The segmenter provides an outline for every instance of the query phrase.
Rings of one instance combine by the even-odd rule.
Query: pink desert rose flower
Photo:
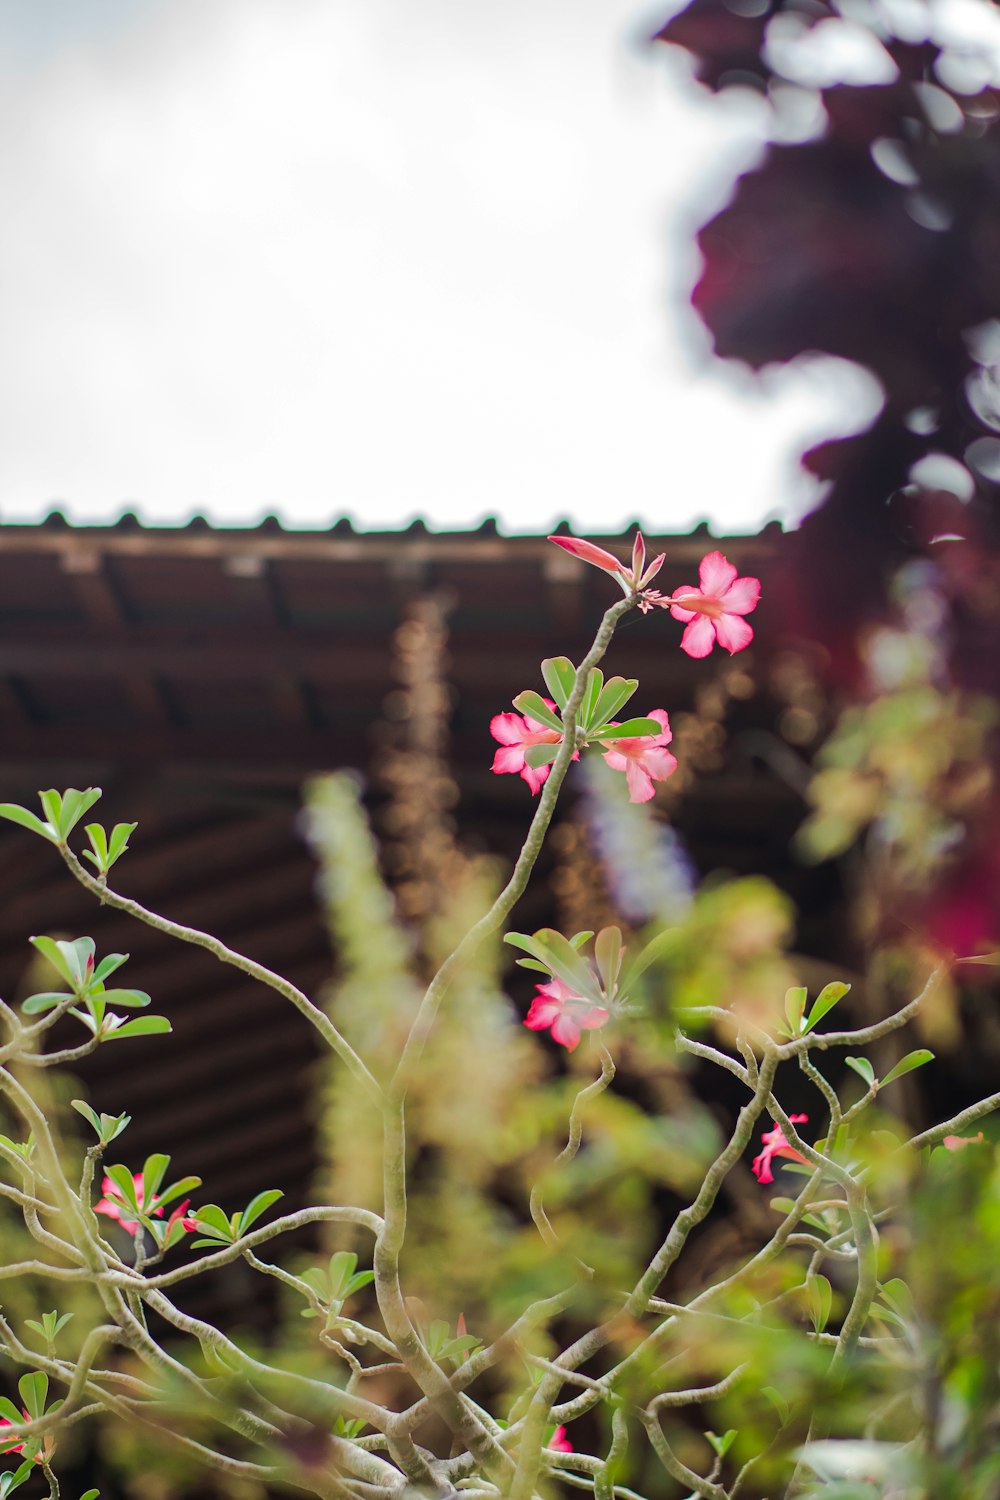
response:
[[[672,739],[668,716],[664,710],[654,710],[648,716],[663,725],[659,735],[616,740],[604,755],[605,761],[612,769],[625,772],[632,803],[639,803],[649,801],[654,795],[654,781],[665,781],[677,768],[676,758],[665,748]]]
[[[559,1452],[572,1453],[574,1450],[572,1445],[566,1437],[566,1430],[564,1426],[557,1426],[547,1445],[548,1449]]]
[[[984,1134],[982,1130],[975,1136],[966,1138],[956,1135],[946,1135],[943,1139],[941,1144],[949,1151],[959,1150],[972,1144],[979,1144],[984,1142]]]
[[[123,1217],[123,1212],[128,1206],[123,1199],[117,1186],[110,1177],[104,1176],[102,1183],[102,1196],[95,1205],[95,1211],[119,1222],[123,1230],[132,1235],[136,1234],[141,1227],[137,1221]],[[194,1232],[198,1226],[195,1218],[184,1218],[190,1200],[186,1200],[172,1212],[168,1220],[168,1226],[181,1218],[186,1232]],[[132,1174],[137,1198],[142,1204],[144,1191],[142,1172]],[[154,1217],[162,1217],[163,1209],[158,1203],[158,1199],[154,1196],[153,1204],[149,1211]]]
[[[537,993],[531,1004],[524,1025],[533,1030],[551,1029],[552,1039],[572,1052],[579,1044],[582,1030],[598,1029],[610,1019],[608,1010],[595,1005],[573,991],[561,980],[554,978],[549,983],[537,985]]]
[[[509,773],[518,774],[524,779],[533,793],[537,795],[549,774],[550,766],[530,767],[525,763],[525,749],[532,745],[560,745],[563,737],[559,732],[529,717],[511,713],[501,713],[492,718],[489,731],[501,746],[494,756],[492,771],[497,774]],[[555,711],[556,705],[552,700],[545,699],[546,705]]]
[[[694,659],[708,656],[716,642],[732,654],[747,647],[753,639],[753,630],[743,617],[753,611],[759,601],[761,582],[755,577],[737,577],[737,570],[719,551],[705,555],[699,566],[700,587],[684,586],[676,590],[668,603],[672,617],[688,623],[681,641],[681,648]]]
[[[55,1452],[55,1437],[51,1431],[46,1433],[41,1437],[39,1450],[35,1454],[33,1460],[36,1464],[43,1464],[49,1461]],[[9,1446],[3,1446],[3,1435],[0,1431],[0,1444],[3,1454],[23,1454],[26,1446],[25,1442],[13,1443]],[[0,1418],[0,1429],[15,1425],[5,1418]],[[30,1422],[32,1418],[28,1410],[22,1406],[22,1413],[25,1421]]]
[[[763,1185],[771,1183],[773,1179],[771,1168],[772,1159],[777,1156],[805,1163],[806,1158],[795,1148],[788,1143],[780,1125],[775,1125],[771,1131],[763,1133],[763,1151],[752,1161],[752,1170],[758,1181]],[[808,1114],[792,1114],[788,1116],[792,1124],[808,1122]]]

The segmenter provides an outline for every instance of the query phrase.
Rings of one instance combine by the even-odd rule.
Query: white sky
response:
[[[150,523],[181,523],[197,512],[220,524],[251,524],[274,511],[289,525],[324,526],[346,513],[362,528],[399,525],[421,514],[433,527],[467,527],[492,513],[506,530],[541,530],[567,515],[582,529],[613,530],[635,517],[656,530],[686,529],[706,517],[721,534],[801,509],[807,494],[793,460],[803,442],[855,425],[864,391],[848,369],[814,361],[755,379],[717,364],[683,298],[697,271],[690,229],[722,201],[734,158],[750,163],[761,139],[762,116],[753,99],[711,101],[687,81],[679,57],[642,45],[658,13],[628,0],[0,0],[0,328],[0,519],[37,520],[56,504],[77,522],[109,521],[134,508]]]

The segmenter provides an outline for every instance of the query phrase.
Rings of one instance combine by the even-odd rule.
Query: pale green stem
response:
[[[60,852],[75,878],[102,902],[126,913],[156,930],[189,944],[203,948],[221,962],[234,966],[243,973],[275,991],[291,1003],[319,1033],[371,1096],[377,1099],[381,1097],[381,1089],[366,1065],[324,1012],[290,981],[261,964],[230,948],[212,935],[170,920],[149,910],[133,899],[119,894],[91,875],[66,845],[59,845]]]

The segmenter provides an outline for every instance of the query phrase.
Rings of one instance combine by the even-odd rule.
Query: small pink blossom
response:
[[[501,746],[494,756],[492,771],[497,774],[509,773],[518,774],[525,780],[533,793],[537,795],[549,774],[550,766],[546,765],[536,768],[526,765],[525,750],[531,745],[561,745],[563,737],[559,732],[529,717],[511,713],[501,713],[492,718],[489,731]],[[554,711],[556,706],[552,700],[545,699],[546,705]]]
[[[780,1125],[775,1125],[771,1131],[762,1133],[763,1151],[752,1161],[752,1171],[762,1185],[771,1183],[773,1179],[771,1168],[772,1159],[777,1156],[805,1163],[806,1158],[795,1148],[788,1143]],[[808,1114],[792,1114],[787,1117],[793,1125],[808,1121]]]
[[[123,1217],[123,1210],[129,1209],[118,1187],[110,1177],[104,1176],[102,1183],[102,1196],[95,1205],[95,1211],[119,1222],[123,1230],[134,1236],[141,1228],[137,1221]],[[198,1227],[196,1219],[183,1217],[190,1200],[185,1200],[179,1207],[173,1210],[168,1221],[168,1226],[181,1219],[186,1232],[194,1232]],[[143,1173],[132,1174],[137,1199],[141,1206],[144,1200]],[[164,1211],[156,1195],[145,1211],[155,1217],[162,1217]]]
[[[45,1433],[41,1440],[41,1445],[33,1460],[36,1464],[47,1463],[55,1451],[55,1437],[51,1431]],[[26,1443],[22,1442],[2,1447],[3,1454],[24,1454]],[[11,1427],[15,1425],[5,1418],[0,1418],[0,1428]],[[30,1422],[32,1418],[28,1410],[22,1406],[22,1413],[25,1421]],[[2,1445],[2,1434],[0,1434],[0,1445]]]
[[[706,554],[699,566],[700,587],[684,586],[676,590],[671,598],[662,602],[676,619],[688,622],[681,641],[681,648],[694,659],[708,656],[716,642],[732,654],[747,647],[753,639],[753,630],[743,617],[753,611],[759,601],[761,582],[755,577],[737,577],[737,570],[719,551]]]
[[[972,1144],[979,1144],[984,1142],[984,1134],[982,1130],[974,1137],[963,1137],[956,1135],[945,1135],[941,1143],[947,1150],[952,1151],[958,1150]]]
[[[556,1427],[547,1445],[548,1449],[559,1452],[570,1453],[574,1451],[573,1447],[566,1437],[566,1431],[565,1427],[560,1425]]]
[[[553,978],[549,983],[537,985],[537,993],[531,1004],[524,1025],[533,1030],[551,1029],[552,1039],[572,1052],[578,1046],[582,1030],[598,1029],[609,1020],[609,1011],[592,1003],[572,990],[561,979]]]
[[[677,768],[677,759],[665,748],[672,739],[668,716],[664,710],[654,710],[647,716],[663,725],[659,735],[622,739],[611,742],[612,747],[604,755],[605,761],[612,769],[625,772],[632,803],[639,803],[649,801],[654,795],[654,781],[665,781]]]

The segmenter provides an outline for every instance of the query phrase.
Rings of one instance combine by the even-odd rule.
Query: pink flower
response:
[[[24,1452],[25,1444],[26,1443],[22,1442],[8,1447],[4,1447],[3,1452],[10,1454],[18,1454]],[[0,1427],[10,1427],[15,1425],[5,1418],[0,1418]],[[26,1420],[31,1420],[29,1415],[25,1410],[24,1414]]]
[[[55,1450],[55,1435],[50,1431],[42,1436],[40,1449],[35,1454],[33,1460],[36,1464],[46,1463],[52,1456]],[[2,1454],[19,1454],[24,1453],[26,1445],[24,1441],[18,1443],[13,1443],[9,1446],[2,1446]],[[14,1426],[7,1418],[0,1418],[0,1428]],[[25,1421],[30,1422],[32,1418],[28,1410],[22,1406],[22,1413]],[[0,1436],[0,1445],[2,1445],[2,1436]]]
[[[677,768],[676,758],[665,748],[672,739],[668,716],[664,710],[655,710],[647,716],[662,724],[662,733],[652,736],[622,739],[611,742],[612,746],[604,755],[604,759],[612,769],[625,772],[632,803],[639,803],[649,801],[655,795],[653,782],[666,780]]]
[[[959,1150],[971,1144],[983,1143],[985,1134],[981,1130],[976,1136],[967,1138],[955,1135],[946,1135],[940,1143],[949,1151]]]
[[[552,1039],[572,1052],[578,1046],[582,1030],[598,1029],[609,1020],[609,1011],[594,1004],[573,991],[561,980],[553,978],[548,984],[538,984],[536,997],[532,1001],[524,1025],[533,1030],[551,1029]]]
[[[489,731],[502,747],[495,753],[491,771],[497,774],[518,773],[536,795],[549,775],[550,766],[546,765],[536,768],[528,766],[525,761],[525,748],[535,745],[560,745],[563,737],[559,732],[529,717],[511,713],[501,713],[492,718]],[[547,706],[554,710],[556,706],[552,700],[545,699]]]
[[[117,1186],[110,1177],[104,1176],[102,1183],[102,1197],[95,1205],[95,1211],[119,1222],[123,1230],[132,1235],[136,1234],[141,1227],[137,1221],[123,1217],[123,1211],[128,1208]],[[183,1217],[190,1200],[186,1200],[169,1215],[168,1226],[181,1218],[186,1232],[194,1232],[198,1227],[196,1219]],[[137,1200],[142,1206],[144,1201],[143,1173],[133,1173]],[[155,1195],[151,1204],[145,1209],[151,1216],[162,1217],[163,1209]]]
[[[564,1426],[557,1426],[547,1445],[548,1449],[559,1452],[572,1453],[574,1450],[572,1444],[566,1439],[566,1430]]]
[[[773,1157],[778,1156],[805,1163],[806,1158],[787,1142],[780,1125],[775,1125],[771,1131],[763,1133],[763,1151],[752,1161],[752,1171],[762,1185],[771,1183],[773,1179],[771,1164]],[[792,1124],[808,1122],[808,1114],[792,1114],[787,1116]]]
[[[671,599],[664,602],[675,619],[689,622],[681,640],[682,649],[693,658],[703,658],[710,653],[716,641],[732,654],[747,647],[753,639],[753,630],[743,617],[756,607],[760,594],[760,580],[752,577],[737,577],[737,570],[719,551],[705,555],[699,566],[700,588],[685,586],[675,591]]]

